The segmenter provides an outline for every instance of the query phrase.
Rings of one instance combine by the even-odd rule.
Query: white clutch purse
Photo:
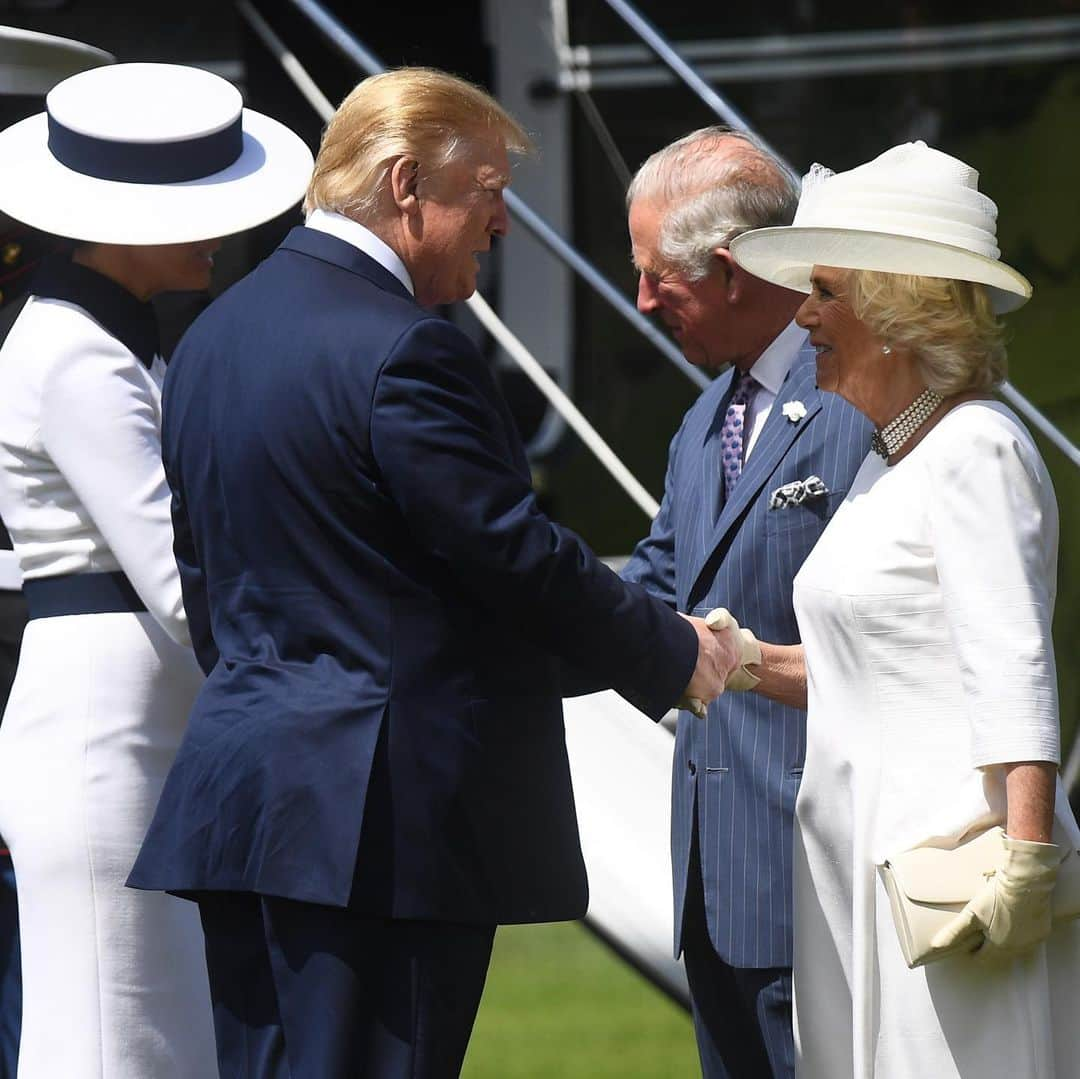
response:
[[[958,948],[932,949],[930,943],[937,932],[961,911],[1001,862],[1003,829],[999,825],[978,833],[953,849],[923,846],[906,851],[887,860],[879,869],[889,898],[902,952],[909,969],[921,966],[953,954]],[[1053,896],[1054,920],[1080,917],[1080,850],[1070,849],[1061,865]]]

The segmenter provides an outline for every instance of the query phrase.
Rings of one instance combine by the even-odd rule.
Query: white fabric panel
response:
[[[564,701],[567,740],[583,850],[589,878],[590,902],[587,920],[609,937],[655,980],[683,999],[689,999],[683,964],[672,957],[673,926],[670,845],[671,772],[674,739],[665,727],[654,724],[612,691]]]
[[[17,591],[21,589],[21,583],[22,579],[17,557],[12,550],[0,550],[0,590],[9,591]]]

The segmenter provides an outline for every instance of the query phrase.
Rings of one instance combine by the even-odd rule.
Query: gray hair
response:
[[[639,199],[658,203],[665,211],[660,230],[659,253],[666,263],[692,282],[707,276],[715,249],[728,246],[738,234],[757,228],[791,224],[801,191],[797,177],[752,135],[717,125],[696,130],[651,155],[636,172],[627,192],[627,208]]]

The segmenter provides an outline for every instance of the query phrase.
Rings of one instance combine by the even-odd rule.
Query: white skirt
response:
[[[190,651],[175,644],[148,614],[112,613],[36,619],[27,626],[15,683],[0,731],[0,830],[11,849],[16,874],[20,921],[24,1002],[18,1078],[27,1079],[200,1079],[218,1075],[201,927],[196,905],[164,894],[133,891],[124,886],[182,736],[202,676]]]

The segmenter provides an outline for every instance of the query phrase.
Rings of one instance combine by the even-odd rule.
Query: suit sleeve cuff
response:
[[[672,610],[669,614],[670,623],[663,628],[667,638],[664,647],[656,648],[652,662],[653,670],[647,690],[633,689],[615,686],[617,692],[651,719],[658,722],[681,698],[696,668],[698,655],[697,633],[687,620]]]

